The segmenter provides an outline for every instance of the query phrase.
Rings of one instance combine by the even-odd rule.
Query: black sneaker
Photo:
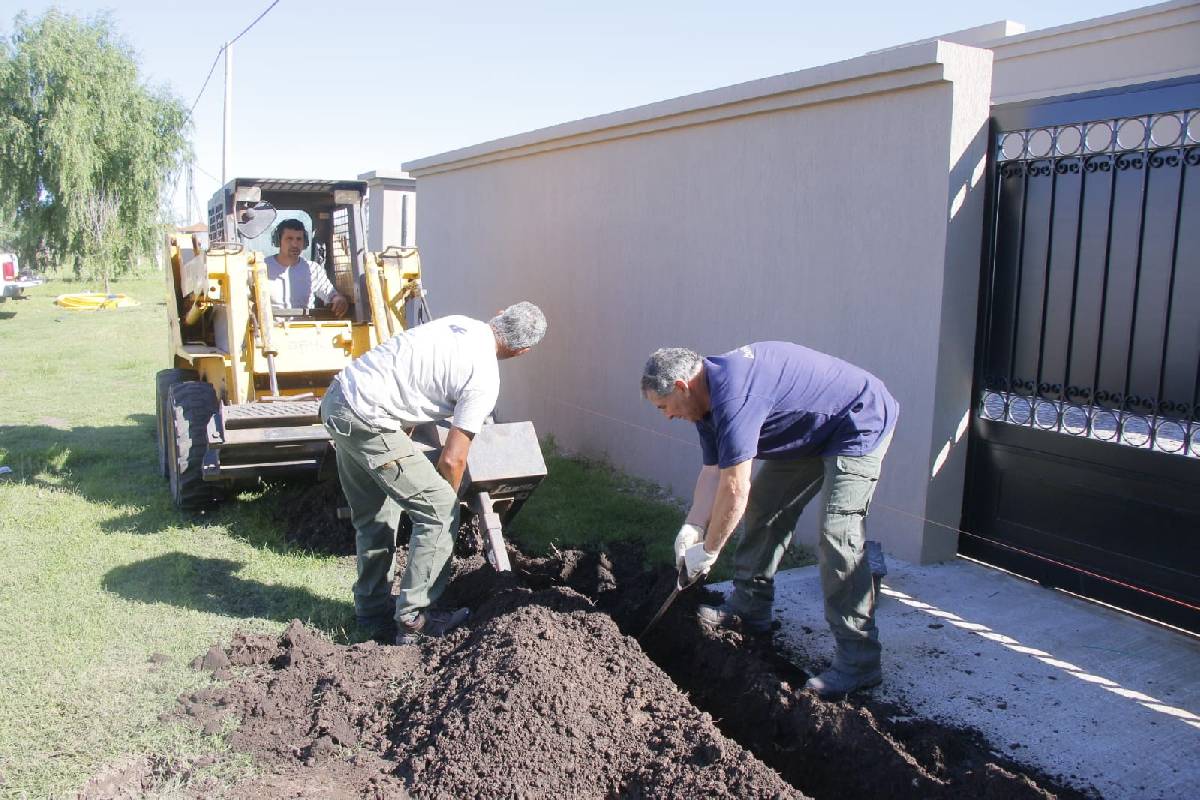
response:
[[[447,610],[427,609],[420,611],[412,622],[398,620],[396,626],[397,633],[395,639],[396,645],[412,644],[424,637],[436,638],[441,637],[464,622],[469,617],[469,611],[466,607],[451,611]]]
[[[764,619],[749,619],[735,612],[726,604],[719,606],[702,605],[697,606],[696,616],[702,623],[712,627],[722,627],[754,634],[764,634],[770,631],[773,621],[768,617]]]

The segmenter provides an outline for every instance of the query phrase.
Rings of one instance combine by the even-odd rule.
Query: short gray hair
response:
[[[689,381],[699,373],[703,364],[702,356],[687,348],[669,347],[655,350],[646,362],[641,379],[641,389],[643,394],[653,392],[660,397],[669,396],[674,390],[676,380]]]
[[[500,344],[511,350],[519,350],[532,347],[539,343],[544,336],[548,326],[545,316],[539,307],[529,301],[522,301],[508,307],[490,320],[489,324]]]

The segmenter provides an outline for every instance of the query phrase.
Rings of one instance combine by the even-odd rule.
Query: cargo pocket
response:
[[[388,487],[393,496],[402,499],[408,499],[420,493],[424,488],[421,477],[417,471],[420,466],[428,465],[428,459],[422,454],[416,451],[411,440],[403,432],[387,432],[378,435],[377,440],[383,449],[379,453],[365,454],[368,467],[376,474],[381,483]]]
[[[836,466],[827,507],[829,513],[866,515],[879,477],[881,460],[867,456],[858,457],[846,456],[836,456]]]

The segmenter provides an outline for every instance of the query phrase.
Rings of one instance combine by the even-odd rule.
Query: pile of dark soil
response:
[[[267,797],[395,797],[399,796],[468,797],[570,796],[575,797],[802,797],[778,775],[725,736],[618,627],[587,598],[561,586],[536,592],[518,587],[495,594],[480,607],[470,627],[420,646],[335,645],[294,621],[279,639],[245,635],[201,659],[215,673],[250,665],[245,673],[182,699],[179,713],[213,734],[240,719],[229,740],[234,749],[254,755],[264,773],[233,789],[236,795]]]
[[[670,570],[644,571],[636,547],[617,547],[603,553],[568,551],[535,560],[510,549],[515,572],[499,576],[479,556],[458,560],[445,602],[473,608],[469,624],[445,639],[415,646],[335,645],[295,621],[280,638],[243,635],[197,659],[196,666],[213,672],[214,685],[180,700],[179,714],[213,734],[237,725],[229,740],[234,749],[254,756],[261,773],[231,789],[234,795],[273,797],[510,797],[858,796],[915,798],[1083,796],[992,753],[979,735],[918,721],[900,709],[868,700],[828,703],[795,689],[806,675],[774,652],[769,640],[703,628],[691,614],[703,591],[687,592],[641,644],[634,638],[672,586]]]
[[[281,797],[758,797],[773,796],[937,798],[1085,797],[1074,789],[1027,770],[991,750],[979,734],[915,719],[910,712],[863,697],[830,704],[797,690],[808,675],[777,653],[769,638],[707,629],[694,621],[695,604],[714,597],[700,588],[687,591],[641,643],[635,639],[674,584],[671,569],[646,571],[638,547],[616,545],[603,552],[566,551],[532,559],[510,547],[513,573],[496,574],[479,554],[479,534],[467,523],[443,605],[468,605],[474,614],[464,628],[439,641],[410,646],[337,645],[294,621],[280,638],[244,634],[198,658],[194,666],[213,673],[213,686],[181,699],[177,714],[211,733],[228,732],[233,749],[253,756],[259,771],[234,788],[186,780],[197,797],[219,788],[232,796]],[[334,511],[343,503],[335,482],[318,485],[283,505],[288,538],[306,549],[343,554],[353,551],[353,528]],[[186,775],[198,765],[154,765],[153,774]]]
[[[672,570],[643,571],[640,549],[626,544],[602,553],[565,552],[544,560],[513,556],[514,566],[528,585],[565,583],[596,599],[597,606],[613,616],[625,634],[641,636],[640,645],[689,695],[690,700],[715,718],[721,730],[779,772],[790,784],[815,797],[958,798],[1085,798],[1086,794],[997,754],[979,733],[913,717],[912,711],[872,699],[869,694],[831,703],[798,689],[810,676],[781,655],[769,637],[745,636],[735,631],[710,629],[695,620],[695,608],[700,602],[720,603],[721,595],[698,588],[682,593],[660,622],[643,633],[646,624],[671,589],[675,579]]]

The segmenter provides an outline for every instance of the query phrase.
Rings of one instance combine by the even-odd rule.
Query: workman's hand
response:
[[[675,540],[674,545],[675,560],[677,565],[680,564],[684,556],[684,552],[690,547],[704,539],[704,531],[698,526],[686,522],[679,531]]]
[[[349,304],[346,298],[339,293],[332,298],[331,305],[333,313],[338,317],[342,317],[347,312]]]
[[[700,541],[687,549],[684,554],[683,561],[683,568],[689,585],[697,580],[708,572],[718,559],[719,553],[709,553],[705,548],[704,542]]]

